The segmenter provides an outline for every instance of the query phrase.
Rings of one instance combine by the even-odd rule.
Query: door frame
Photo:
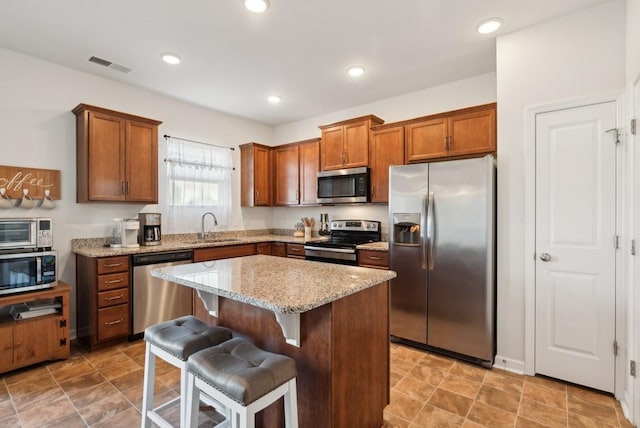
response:
[[[524,162],[525,166],[524,207],[524,340],[524,374],[535,375],[535,234],[536,210],[535,202],[536,180],[536,115],[543,113],[601,103],[616,102],[617,117],[616,121],[619,129],[624,121],[624,91],[615,91],[592,96],[582,97],[568,100],[529,106],[525,109]],[[616,258],[615,274],[616,278],[616,338],[621,351],[626,348],[626,305],[624,297],[627,293],[623,260],[619,251]],[[617,163],[616,182],[616,234],[624,238],[623,228],[624,198],[619,196],[625,194],[622,186],[624,182],[624,163],[621,157],[623,150],[618,150],[616,154]],[[619,352],[615,362],[615,396],[620,399],[623,395],[625,382],[623,369],[626,365],[621,363],[624,352]]]

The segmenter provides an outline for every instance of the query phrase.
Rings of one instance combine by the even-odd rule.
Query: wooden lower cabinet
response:
[[[69,357],[70,351],[69,324],[69,294],[70,286],[60,281],[58,285],[50,289],[0,297],[0,309],[6,308],[7,312],[2,309],[0,319],[0,373],[48,360],[65,359]],[[54,299],[62,303],[59,313],[21,320],[15,320],[8,314],[8,310],[11,306],[41,299]]]
[[[305,255],[304,244],[291,243],[287,243],[286,246],[287,257],[292,258],[304,259]]]
[[[77,332],[78,338],[90,350],[98,349],[126,339],[131,332],[130,303],[131,288],[130,256],[122,256],[94,258],[77,255]]]
[[[388,251],[364,250],[358,250],[358,265],[364,267],[374,268],[381,269],[389,269],[388,256]]]
[[[258,243],[256,244],[256,248],[257,254],[266,255],[272,255],[272,243],[270,242],[261,242],[263,243]]]
[[[272,245],[272,255],[275,256],[282,257],[286,257],[287,255],[286,243],[282,242],[273,242]]]

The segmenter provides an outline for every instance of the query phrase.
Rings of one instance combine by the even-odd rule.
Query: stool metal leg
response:
[[[288,382],[288,392],[285,393],[284,398],[285,420],[285,428],[298,428],[297,396],[296,379],[295,377]]]

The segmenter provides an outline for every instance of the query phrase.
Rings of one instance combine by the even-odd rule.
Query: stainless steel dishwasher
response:
[[[162,252],[132,255],[133,274],[132,295],[133,302],[132,325],[132,340],[143,336],[144,330],[148,326],[193,313],[192,304],[192,289],[158,278],[151,276],[150,271],[153,269],[182,264],[191,263],[193,256],[193,250],[183,250],[185,251]]]

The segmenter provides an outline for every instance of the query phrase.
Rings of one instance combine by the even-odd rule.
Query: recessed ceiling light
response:
[[[269,6],[270,5],[269,0],[243,0],[243,3],[246,8],[250,11],[256,13],[261,13],[265,11]]]
[[[349,76],[354,77],[358,77],[363,75],[365,71],[364,67],[360,65],[355,65],[357,66],[352,66],[348,67],[346,71]]]
[[[179,56],[175,54],[167,52],[162,54],[161,57],[163,61],[169,64],[175,65],[180,64],[181,60]]]
[[[497,31],[504,21],[500,18],[496,17],[492,18],[482,21],[478,26],[477,31],[482,34],[488,34]]]
[[[281,101],[281,97],[276,95],[270,95],[272,96],[268,96],[267,99],[269,103],[276,104],[280,102]]]

